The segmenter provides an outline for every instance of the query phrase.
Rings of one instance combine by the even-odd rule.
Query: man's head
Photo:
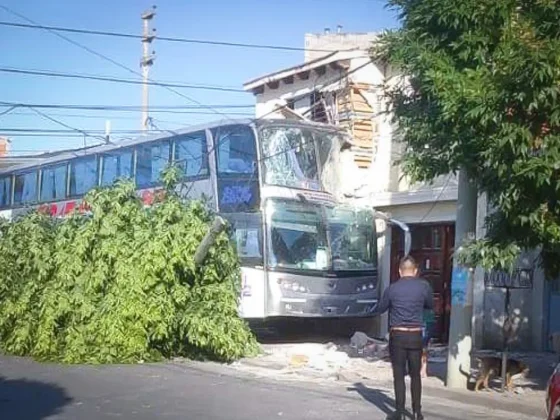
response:
[[[410,256],[405,256],[400,260],[399,265],[399,273],[400,277],[416,277],[418,272],[418,267],[416,261]]]

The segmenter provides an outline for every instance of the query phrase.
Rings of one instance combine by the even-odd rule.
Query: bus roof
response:
[[[133,139],[120,141],[116,143],[103,144],[76,149],[64,150],[57,152],[45,153],[45,156],[37,155],[34,156],[35,160],[13,165],[6,168],[0,168],[0,175],[8,174],[35,167],[53,164],[74,158],[87,156],[99,153],[106,153],[124,148],[186,134],[193,132],[230,125],[256,125],[260,126],[269,124],[307,127],[311,126],[325,130],[342,131],[340,128],[330,125],[310,121],[300,120],[278,119],[224,119],[213,122],[188,126],[184,128],[175,130],[161,130],[161,133],[138,137]]]

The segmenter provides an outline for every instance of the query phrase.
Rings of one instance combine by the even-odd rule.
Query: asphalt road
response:
[[[302,420],[307,419],[382,420],[392,408],[391,396],[384,391],[369,389],[359,384],[350,387],[326,387],[318,385],[288,383],[250,377],[233,376],[230,369],[215,366],[211,369],[202,368],[198,365],[168,364],[100,367],[43,365],[24,359],[0,357],[0,420],[77,420],[126,419],[142,420],[155,419],[183,420],[188,419],[220,420],[263,419]],[[478,419],[511,419],[511,413],[493,412],[480,407],[474,408],[456,401],[428,398],[424,402],[426,419],[439,420]]]

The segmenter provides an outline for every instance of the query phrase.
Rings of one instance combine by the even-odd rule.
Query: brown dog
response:
[[[481,357],[477,357],[479,364],[479,372],[475,387],[475,391],[479,391],[482,384],[487,390],[489,387],[489,381],[491,377],[500,376],[502,368],[502,358],[493,356],[483,356]],[[508,359],[506,369],[506,387],[510,392],[513,388],[513,377],[520,374],[525,375],[529,372],[529,367],[524,363],[520,361],[512,359]]]

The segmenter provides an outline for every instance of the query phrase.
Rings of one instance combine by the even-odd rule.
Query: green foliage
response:
[[[388,63],[408,78],[408,83],[398,83],[386,90],[406,151],[401,161],[405,171],[414,180],[423,182],[464,167],[481,192],[486,192],[495,214],[487,219],[488,239],[468,248],[466,258],[472,262],[500,266],[511,264],[510,254],[518,249],[539,247],[542,251],[541,262],[549,278],[560,273],[560,130],[560,3],[552,0],[521,1],[517,0],[423,0],[389,0],[390,5],[398,10],[402,27],[383,36],[380,46],[373,51],[374,58]]]
[[[178,173],[171,167],[164,175],[165,189],[154,206],[146,208],[136,195],[133,183],[119,181],[112,188],[92,190],[84,199],[91,210],[89,215],[74,214],[64,220],[56,220],[36,212],[29,213],[13,222],[3,222],[0,226],[0,346],[7,353],[69,363],[125,363],[181,356],[202,356],[224,361],[230,361],[256,352],[256,342],[245,322],[238,317],[237,308],[240,291],[240,272],[237,255],[226,234],[219,235],[202,268],[194,268],[193,257],[196,249],[209,227],[213,217],[200,202],[184,203],[175,192]]]

